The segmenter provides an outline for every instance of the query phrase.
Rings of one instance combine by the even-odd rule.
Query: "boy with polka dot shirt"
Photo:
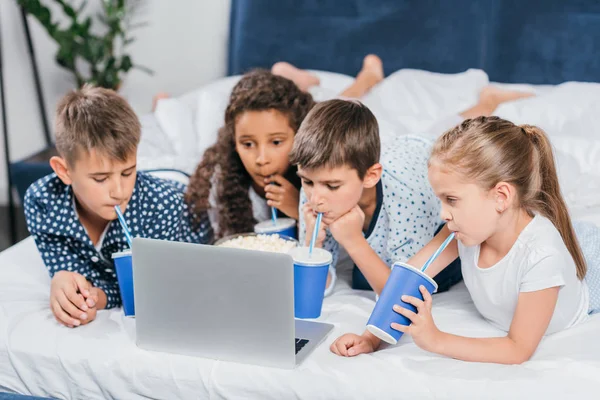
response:
[[[359,102],[336,99],[320,103],[307,116],[296,135],[289,162],[298,165],[298,174],[302,180],[300,203],[300,242],[308,245],[318,212],[323,214],[316,245],[332,252],[333,260],[327,281],[326,295],[332,292],[336,278],[335,266],[339,257],[340,246],[344,248],[355,264],[352,287],[359,289],[372,289],[379,295],[388,278],[392,264],[397,261],[406,261],[432,239],[441,226],[439,215],[440,205],[428,182],[427,175],[427,164],[431,143],[425,138],[414,136],[398,137],[392,146],[381,149],[377,120],[369,109]],[[456,261],[444,274],[435,278],[442,291],[461,280],[460,262]]]
[[[24,202],[27,225],[51,277],[50,307],[57,321],[66,326],[74,327],[88,323],[94,319],[98,310],[120,306],[121,302],[112,254],[129,248],[122,229],[116,218],[115,205],[121,209],[133,236],[199,243],[212,242],[212,230],[207,216],[202,217],[196,225],[190,222],[188,206],[183,201],[184,185],[136,171],[136,155],[141,129],[137,116],[124,99],[111,90],[86,86],[79,90],[68,94],[58,104],[56,123],[56,147],[60,155],[49,160],[54,173],[37,181],[27,191]]]

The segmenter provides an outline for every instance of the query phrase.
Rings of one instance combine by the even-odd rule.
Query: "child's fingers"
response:
[[[96,317],[97,311],[95,308],[91,308],[88,312],[87,319],[81,321],[81,325],[85,325],[89,323],[95,319]]]
[[[65,326],[69,328],[74,328],[74,325],[68,324],[64,322],[55,314],[54,310],[52,310],[53,314],[54,317],[56,322],[61,325]]]
[[[284,186],[291,185],[291,183],[282,176],[280,175],[273,175],[268,178],[267,177],[269,183],[275,183],[281,186],[280,188],[283,189]]]
[[[269,201],[269,199],[279,201],[281,200],[283,196],[281,194],[277,193],[275,193],[267,192],[266,194],[265,192],[265,196]]]
[[[264,191],[265,189],[265,193],[272,193],[281,194],[285,193],[285,189],[283,187],[274,185],[266,185]]]
[[[64,311],[58,301],[56,299],[52,301],[51,307],[54,315],[57,320],[64,325],[69,327],[78,326],[81,324],[80,320],[72,318]]]
[[[348,352],[347,347],[352,345],[352,342],[349,343],[345,340],[337,340],[335,344],[336,349],[335,353],[341,356],[347,357],[348,356]]]
[[[404,316],[409,319],[409,320],[414,321],[417,316],[417,314],[410,310],[403,307],[399,305],[393,305],[393,310],[397,313]]]
[[[91,308],[95,307],[98,302],[98,300],[97,296],[92,295],[86,299],[86,304]]]
[[[422,285],[419,288],[423,296],[425,305],[426,305],[427,309],[431,310],[432,304],[432,297],[428,290]]]
[[[87,319],[87,314],[75,305],[71,301],[64,292],[60,291],[56,294],[56,299],[61,307],[71,318],[82,320]]]
[[[425,305],[423,301],[415,297],[411,296],[403,295],[401,298],[402,301],[408,304],[410,304],[416,307],[418,313],[422,312],[425,308]]]
[[[77,307],[82,311],[87,311],[88,307],[86,303],[85,298],[80,294],[75,291],[75,289],[69,286],[64,289],[61,293],[63,293],[70,303],[76,307]]]
[[[407,333],[409,329],[409,326],[402,325],[397,323],[392,323],[391,326],[392,329],[405,333]]]
[[[90,283],[87,280],[83,275],[78,274],[74,274],[74,279],[77,285],[77,287],[79,291],[83,296],[87,298],[89,295],[89,291],[91,287]]]
[[[369,345],[366,340],[362,340],[355,342],[353,346],[348,349],[348,356],[350,357],[365,353],[369,353],[371,351],[371,347]]]
[[[337,342],[338,344],[339,339],[332,343],[330,347],[330,351],[337,355],[341,355],[340,352],[337,347]]]
[[[86,300],[87,305],[92,308],[95,307],[98,302],[99,298],[98,291],[100,289],[93,287],[90,290],[90,295]]]
[[[267,205],[271,207],[279,208],[281,207],[281,203],[280,201],[272,200],[267,200]]]
[[[73,328],[74,326],[69,324],[65,324],[60,318],[55,315],[54,311],[53,310],[53,315],[55,319],[56,322],[61,325],[65,326],[69,328]]]

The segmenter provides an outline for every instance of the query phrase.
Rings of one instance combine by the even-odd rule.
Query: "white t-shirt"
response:
[[[478,267],[480,245],[467,247],[458,242],[459,255],[461,260],[463,277],[474,303],[479,312],[496,327],[508,332],[516,309],[519,293],[524,292],[533,292],[553,287],[560,286],[558,300],[551,320],[545,335],[563,330],[587,319],[589,303],[589,292],[586,283],[577,278],[575,263],[555,226],[545,217],[537,215],[523,230],[506,256],[493,266],[483,269]]]

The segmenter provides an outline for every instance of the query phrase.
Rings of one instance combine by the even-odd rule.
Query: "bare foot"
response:
[[[373,87],[384,79],[383,65],[382,61],[378,56],[370,54],[363,59],[363,64],[362,68],[356,77],[353,83],[340,94],[342,97],[351,98],[360,98],[370,91]]]
[[[293,81],[297,85],[299,89],[305,92],[309,90],[312,86],[316,86],[320,84],[319,78],[315,75],[305,70],[297,68],[291,64],[286,62],[277,62],[272,66],[271,71],[274,75],[282,76]]]
[[[170,96],[169,94],[164,92],[161,92],[157,94],[153,97],[152,111],[154,112],[155,111],[159,100],[164,99],[170,98]]]
[[[503,89],[490,85],[488,85],[481,90],[478,103],[474,106],[460,114],[464,119],[475,118],[481,116],[488,116],[493,115],[499,105],[503,103],[535,96],[534,93]]]
[[[363,65],[361,70],[356,77],[357,81],[364,81],[367,88],[371,88],[384,79],[384,73],[382,60],[377,56],[372,54],[368,54],[363,60]]]
[[[489,104],[495,108],[499,105],[503,103],[517,100],[535,96],[534,93],[503,89],[490,85],[488,85],[481,90],[479,99],[481,103]]]

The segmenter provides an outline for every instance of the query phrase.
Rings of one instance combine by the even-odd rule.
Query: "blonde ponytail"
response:
[[[434,144],[429,163],[437,162],[458,171],[487,190],[492,188],[499,182],[509,182],[517,189],[519,205],[531,215],[538,213],[549,219],[555,226],[559,232],[576,265],[577,275],[580,280],[585,277],[587,266],[573,228],[564,199],[561,194],[551,144],[545,133],[539,128],[528,125],[518,126],[507,120],[494,116],[468,119],[443,134]]]
[[[532,199],[530,204],[522,204],[539,212],[551,221],[555,226],[559,232],[576,265],[578,279],[584,279],[587,269],[586,262],[577,239],[575,235],[571,220],[564,200],[561,193],[551,144],[546,134],[539,128],[529,125],[521,125],[520,127],[535,147],[537,151],[537,165],[539,181],[539,191]]]

